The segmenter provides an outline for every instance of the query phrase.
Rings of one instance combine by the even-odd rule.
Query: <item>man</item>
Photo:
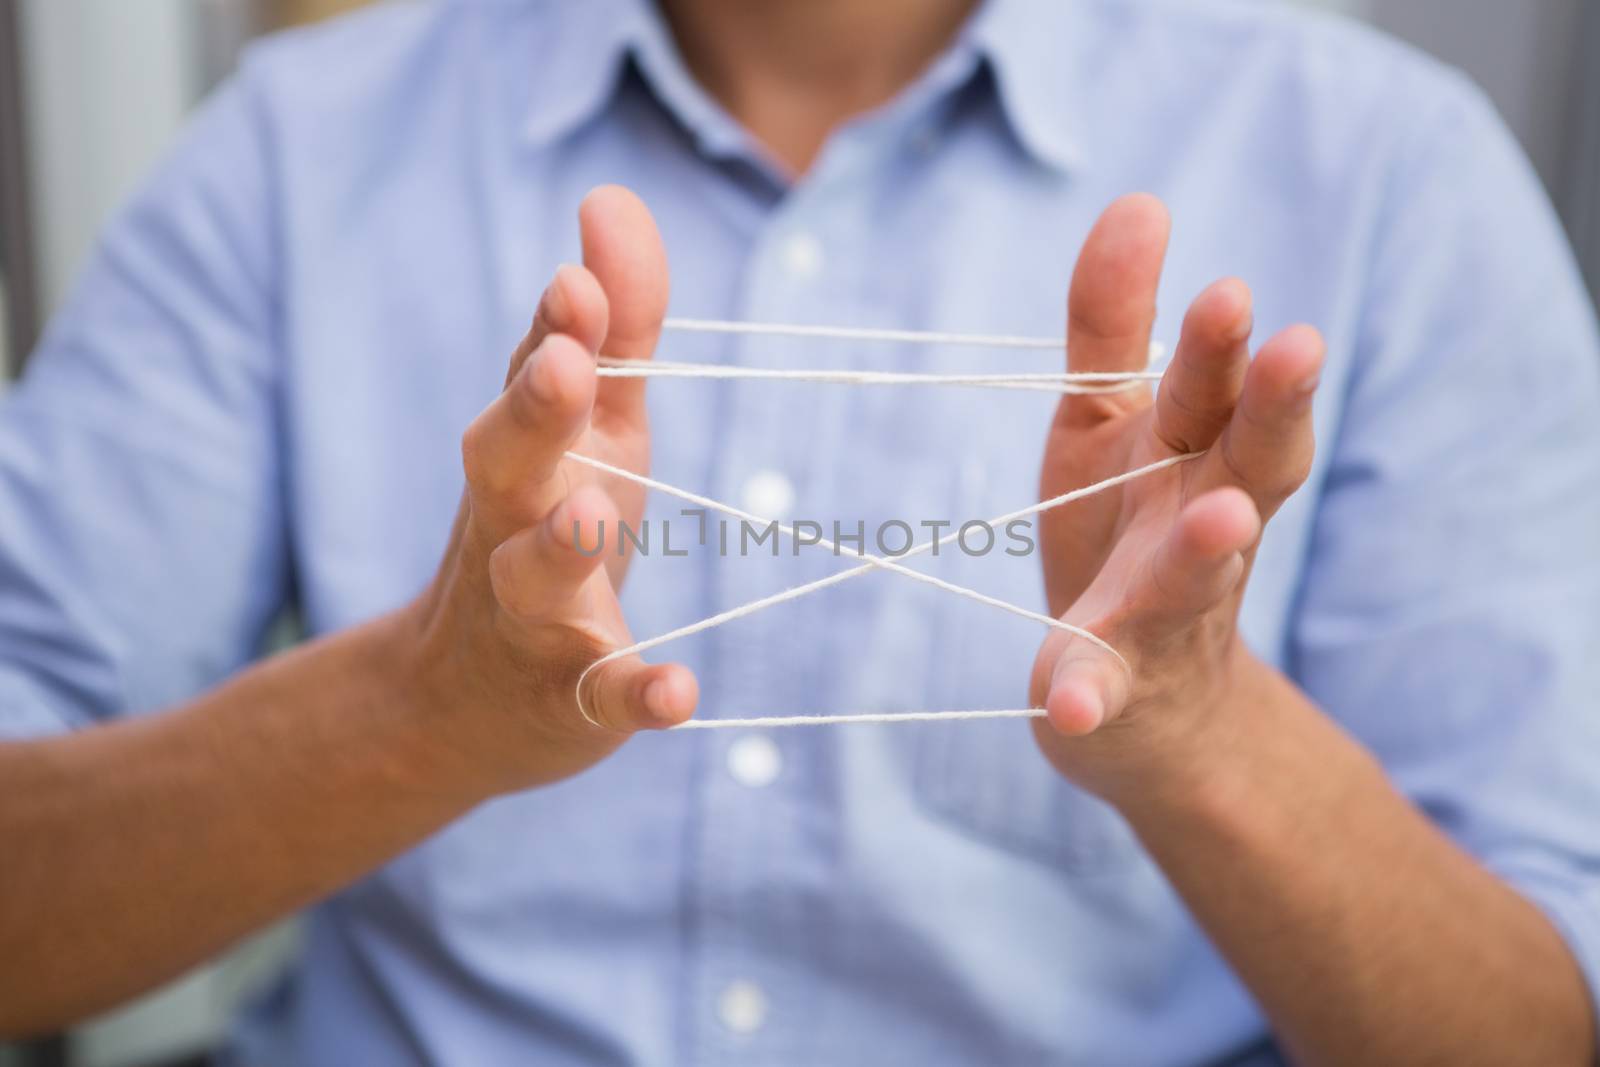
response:
[[[1267,9],[1133,0],[820,2],[462,0],[383,11],[261,46],[117,224],[5,410],[0,441],[0,705],[12,743],[0,749],[0,1013],[11,1032],[60,1025],[159,982],[274,918],[310,906],[303,959],[240,1028],[234,1055],[259,1063],[1590,1063],[1595,1055],[1592,984],[1600,951],[1597,737],[1600,449],[1595,326],[1537,184],[1482,100],[1455,76],[1357,30]],[[1173,455],[1202,457],[1041,519],[1033,561],[951,553],[917,566],[1090,628],[1126,660],[893,576],[871,576],[660,649],[679,663],[619,660],[575,686],[601,653],[849,565],[818,550],[748,558],[585,555],[605,527],[678,507],[562,458],[567,448],[761,511],[866,522],[984,518]],[[596,380],[594,356],[651,359],[665,315],[1051,334],[1068,273],[1068,368],[1137,370],[1153,333],[1177,345],[1157,396],[870,390],[758,382]],[[1008,356],[767,341],[693,345],[675,338],[661,356],[784,368],[997,369]],[[1014,722],[686,733],[659,729],[698,717],[1016,706],[1031,671],[1034,736]],[[315,640],[247,667],[271,619],[292,597]]]

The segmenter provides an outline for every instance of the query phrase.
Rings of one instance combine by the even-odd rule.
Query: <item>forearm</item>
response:
[[[404,665],[393,662],[395,616],[270,659],[186,707],[60,737],[0,746],[0,1006],[0,1032],[28,1032],[53,1027],[130,996],[193,965],[234,940],[348,883],[469,808],[476,800],[405,686]]]
[[[620,187],[602,187],[585,198],[578,217],[586,265],[558,271],[511,363],[506,386],[462,435],[466,489],[434,582],[408,608],[365,626],[280,656],[184,708],[60,738],[0,746],[0,1033],[48,1028],[130,995],[197,962],[232,940],[341,887],[493,795],[541,787],[593,767],[641,730],[668,728],[691,717],[699,690],[687,667],[602,656],[631,642],[615,588],[599,557],[579,549],[643,513],[642,490],[566,460],[574,447],[620,469],[648,466],[649,438],[642,382],[599,381],[596,355],[645,360],[654,350],[667,304],[667,269],[658,231],[641,201]]]
[[[1588,1065],[1595,1056],[1594,1030],[1584,980],[1557,932],[1538,910],[1449,841],[1390,785],[1379,765],[1278,673],[1256,663],[1246,674],[1224,742],[1208,754],[1192,785],[1131,794],[1117,801],[1196,917],[1264,1007],[1288,1050],[1304,1064],[1523,1063]]]

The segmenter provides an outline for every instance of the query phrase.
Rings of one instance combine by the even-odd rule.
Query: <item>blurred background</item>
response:
[[[103,222],[160,154],[193,104],[231,69],[244,43],[261,33],[334,15],[363,0],[0,0],[0,386],[19,369],[42,324],[64,295]],[[1464,69],[1486,88],[1526,148],[1565,221],[1594,292],[1600,296],[1600,3],[1595,0],[1296,0],[1300,4],[1372,22]],[[139,1067],[201,1063],[236,1002],[271,974],[294,949],[293,929],[272,932],[158,994],[66,1035],[21,1047],[0,1046],[0,1067]]]

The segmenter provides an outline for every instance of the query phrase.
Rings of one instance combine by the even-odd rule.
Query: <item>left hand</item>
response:
[[[1266,670],[1243,646],[1236,627],[1239,604],[1263,524],[1307,477],[1314,449],[1311,406],[1325,350],[1321,337],[1310,327],[1294,327],[1271,338],[1250,361],[1251,295],[1241,281],[1225,279],[1200,294],[1187,314],[1176,351],[1155,398],[1147,389],[1062,399],[1048,436],[1041,477],[1043,499],[1167,457],[1205,451],[1193,461],[1046,513],[1041,519],[1040,542],[1051,613],[1101,636],[1121,653],[1131,671],[1092,643],[1057,630],[1044,642],[1033,671],[1031,700],[1049,712],[1034,728],[1043,752],[1063,774],[1108,799],[1204,759],[1205,739],[1225,734],[1228,711],[1249,671]],[[1074,275],[1069,302],[1068,357],[1070,371],[1129,371],[1145,367],[1170,222],[1161,202],[1143,195],[1126,197],[1109,207],[1085,242]]]

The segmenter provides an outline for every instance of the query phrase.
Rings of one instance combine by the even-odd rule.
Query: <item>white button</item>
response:
[[[741,784],[753,788],[761,788],[772,784],[782,771],[782,755],[777,745],[768,736],[753,734],[738,738],[727,750],[727,766],[734,779]]]
[[[821,242],[814,236],[808,233],[800,232],[792,234],[784,243],[781,252],[785,267],[794,278],[801,280],[808,280],[817,276],[822,270],[824,263],[824,252]]]
[[[939,131],[934,127],[930,125],[919,129],[911,136],[911,146],[914,151],[923,155],[931,155],[937,150],[939,143]]]
[[[788,515],[795,503],[795,492],[792,483],[781,473],[771,470],[763,470],[755,473],[744,484],[741,495],[743,510],[763,518],[778,519]]]
[[[718,1014],[723,1024],[730,1030],[739,1034],[750,1034],[760,1029],[765,1021],[767,1012],[767,1001],[761,989],[751,982],[738,981],[729,985],[720,996],[718,1004]]]

